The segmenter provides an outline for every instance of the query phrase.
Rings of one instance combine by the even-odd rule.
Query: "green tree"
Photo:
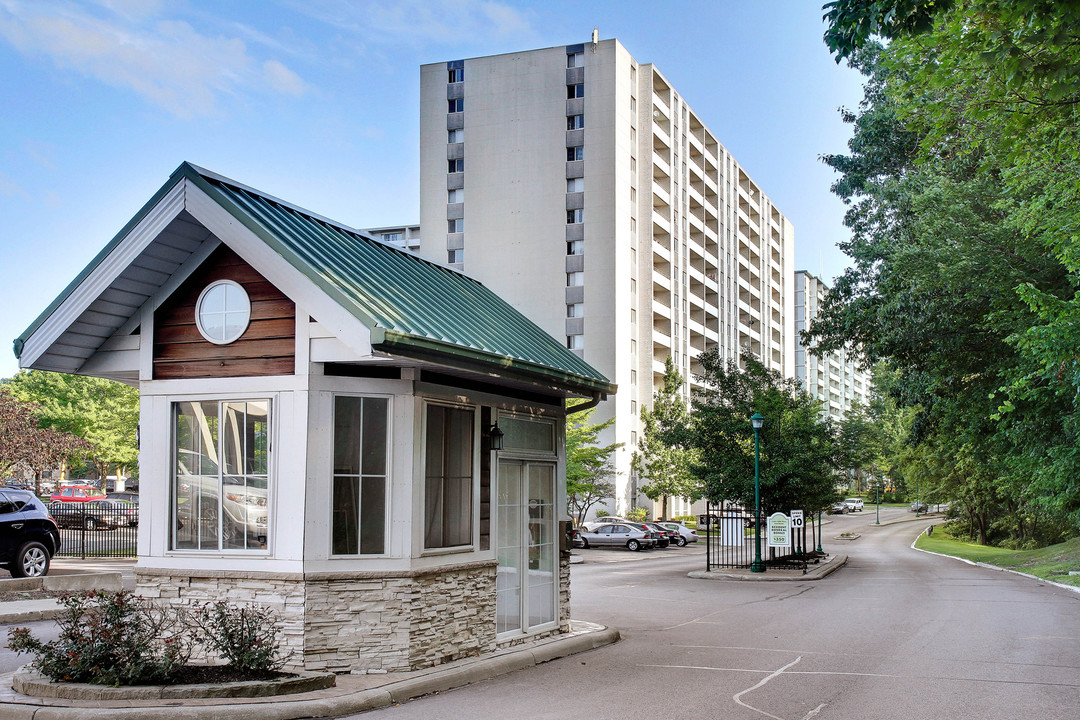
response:
[[[122,474],[136,464],[138,453],[136,433],[139,419],[138,390],[115,381],[75,375],[30,370],[20,372],[5,382],[6,391],[14,397],[39,405],[42,426],[73,434],[86,440],[89,445],[89,455],[103,480],[113,469]]]
[[[652,501],[662,500],[662,518],[668,518],[668,501],[670,497],[682,497],[694,502],[702,497],[702,485],[690,469],[696,461],[696,451],[686,443],[689,436],[690,418],[686,402],[682,393],[683,379],[674,364],[670,355],[665,362],[664,382],[662,388],[654,393],[652,409],[645,407],[641,410],[642,433],[632,459],[632,467],[639,476],[648,479],[648,483],[639,488]]]
[[[599,435],[614,423],[614,418],[596,424],[589,422],[593,409],[568,416],[566,427],[566,474],[568,511],[577,521],[579,525],[583,523],[589,509],[602,499],[615,497],[614,478],[617,474],[612,456],[622,443],[599,445]],[[568,401],[568,410],[584,401]]]
[[[695,392],[693,400],[694,422],[691,438],[699,456],[693,471],[703,484],[705,495],[713,502],[732,501],[747,507],[754,507],[754,435],[749,418],[757,411],[766,421],[760,433],[760,481],[762,510],[766,513],[801,508],[813,513],[830,505],[836,498],[835,482],[843,462],[836,431],[830,420],[822,418],[820,404],[804,391],[798,381],[768,369],[752,354],[745,352],[739,360],[724,361],[714,347],[698,356],[702,371],[695,376],[705,389]]]
[[[33,473],[35,478],[35,493],[41,494],[40,479],[44,470],[63,465],[72,457],[84,453],[89,449],[86,441],[70,433],[42,426],[40,418],[40,407],[13,397],[7,392],[0,392],[0,471],[6,474],[16,470],[24,470]]]

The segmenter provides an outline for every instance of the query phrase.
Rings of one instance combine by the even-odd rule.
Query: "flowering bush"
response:
[[[193,621],[200,631],[202,642],[218,652],[232,668],[247,672],[269,672],[278,670],[286,664],[293,653],[282,654],[276,617],[269,609],[257,606],[234,606],[222,601],[204,604],[193,613]]]
[[[58,622],[60,633],[56,640],[44,643],[31,635],[28,628],[9,629],[9,648],[17,652],[30,652],[36,655],[32,665],[54,681],[79,682],[113,685],[132,685],[162,682],[186,663],[190,655],[187,629],[182,613],[175,609],[154,606],[147,600],[125,591],[113,592],[92,591],[82,593],[61,595],[59,599],[65,610]]]

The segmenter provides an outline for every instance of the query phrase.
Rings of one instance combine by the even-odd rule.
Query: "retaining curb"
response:
[[[779,575],[775,573],[788,571],[775,571],[771,576],[769,572],[759,573],[752,573],[745,571],[739,573],[716,571],[691,571],[687,576],[691,578],[719,581],[733,580],[738,581],[761,582],[796,582],[823,579],[848,563],[848,555],[836,555],[826,563],[815,568],[802,575]]]
[[[0,706],[0,716],[6,720],[221,720],[294,720],[300,718],[341,716],[383,707],[425,695],[449,690],[563,657],[595,649],[618,641],[621,635],[617,629],[586,623],[572,623],[579,628],[569,635],[541,640],[530,646],[505,651],[492,656],[464,660],[423,671],[418,676],[397,680],[387,674],[385,684],[332,697],[306,698],[288,696],[194,705],[160,705],[137,707],[64,706],[44,705],[45,699],[28,697],[26,701],[8,702]],[[0,680],[0,684],[9,686],[14,673],[8,673]]]

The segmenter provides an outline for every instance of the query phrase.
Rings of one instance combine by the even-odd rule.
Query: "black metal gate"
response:
[[[60,529],[61,545],[58,555],[64,557],[90,558],[95,557],[137,557],[138,507],[128,504],[93,501],[89,502],[57,502],[48,504],[48,510]]]
[[[698,530],[705,530],[706,542],[707,571],[716,568],[750,568],[755,556],[754,536],[755,521],[753,512],[734,506],[714,505],[707,502],[706,515],[698,516]],[[767,566],[796,568],[806,570],[808,562],[816,562],[826,554],[816,552],[811,544],[815,538],[808,538],[806,523],[798,528],[792,528],[791,537],[792,545],[784,548],[767,547],[765,524],[761,528],[761,556]]]

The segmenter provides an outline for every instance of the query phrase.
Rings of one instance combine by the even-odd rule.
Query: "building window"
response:
[[[567,318],[579,318],[584,317],[584,303],[571,303],[567,305]]]
[[[567,280],[567,287],[577,287],[583,285],[584,275],[584,271],[566,272]]]
[[[453,249],[448,251],[448,264],[458,264],[464,262],[464,249]]]
[[[572,146],[566,148],[567,152],[567,161],[580,161],[584,159],[584,150],[583,146]]]
[[[584,98],[584,85],[582,82],[577,84],[573,84],[567,85],[567,99]]]
[[[390,233],[382,233],[382,241],[392,244],[400,244],[403,239],[403,234],[399,232],[392,232]]]
[[[573,241],[567,242],[567,255],[582,255],[584,251],[584,240],[575,240]]]
[[[464,98],[459,98],[455,99],[448,100],[448,112],[451,113],[463,112],[464,108]]]
[[[448,160],[448,173],[457,173],[464,172],[464,158],[457,158]]]
[[[636,386],[637,382],[637,374],[636,370],[631,370],[631,384],[632,386]]]
[[[464,142],[464,129],[454,129],[448,131],[448,143],[455,144]]]
[[[453,68],[448,70],[448,83],[452,83],[463,82],[464,78],[464,70],[463,66],[458,68]]]
[[[567,348],[573,350],[584,350],[584,339],[583,335],[571,335],[567,337]]]
[[[331,551],[332,555],[382,554],[386,553],[387,496],[388,476],[389,402],[388,398],[336,396],[334,408],[332,515]]]
[[[426,413],[424,536],[424,549],[434,549],[467,546],[472,542],[474,411],[470,409],[429,404]]]
[[[579,177],[580,178],[573,178],[567,179],[567,193],[583,192],[584,188],[584,179]]]
[[[219,280],[207,286],[200,295],[197,301],[195,311],[196,325],[201,335],[208,341],[215,344],[229,344],[240,338],[247,328],[250,320],[251,308],[250,301],[246,292],[238,283],[230,280]]]
[[[462,203],[464,200],[463,189],[456,189],[448,190],[448,203],[454,204],[458,203]]]
[[[567,53],[567,68],[584,67],[584,53],[582,52]]]
[[[631,96],[630,101],[630,107],[631,113],[636,113],[636,98],[633,96]]]
[[[566,210],[567,220],[567,224],[577,224],[583,222],[583,209]]]
[[[460,218],[448,220],[448,233],[460,233],[464,232],[463,227],[463,219]]]
[[[575,115],[571,115],[567,117],[567,130],[578,130],[584,128],[584,115],[580,114]]]
[[[269,542],[268,511],[270,503],[269,488],[270,400],[188,401],[173,404],[173,476],[172,481],[173,549],[214,551],[233,550],[266,550]]]
[[[631,156],[630,163],[631,174],[637,174],[637,162],[636,157]]]

